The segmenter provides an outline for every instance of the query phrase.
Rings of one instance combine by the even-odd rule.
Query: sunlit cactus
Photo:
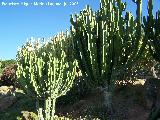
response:
[[[55,103],[57,98],[61,96],[66,94],[67,90],[68,92],[72,86],[76,73],[76,69],[77,63],[75,59],[73,62],[68,62],[67,54],[67,45],[66,40],[68,36],[65,34],[60,34],[62,35],[57,37],[58,41],[59,42],[53,41],[55,40],[49,41],[47,45],[41,44],[40,42],[33,44],[29,42],[26,45],[22,46],[21,50],[18,51],[17,56],[17,64],[18,66],[16,74],[17,74],[18,81],[26,94],[37,99],[37,103],[38,115],[40,120],[54,120],[55,108]],[[28,48],[34,48],[30,52]],[[42,47],[35,47],[33,46],[38,46],[37,45]],[[68,46],[69,44],[69,39],[68,41]],[[42,103],[39,101],[43,101]]]
[[[79,15],[72,15],[70,19],[72,25],[71,28],[71,33],[73,37],[75,56],[78,61],[80,69],[82,70],[82,74],[87,77],[87,83],[89,87],[103,86],[104,90],[105,106],[111,109],[112,99],[112,92],[114,89],[114,85],[117,77],[122,74],[126,70],[136,62],[142,53],[145,48],[146,44],[143,38],[142,33],[142,25],[141,27],[142,19],[142,0],[133,1],[137,4],[136,20],[130,12],[126,12],[125,16],[121,15],[125,10],[126,4],[119,0],[100,0],[100,9],[95,12],[88,6],[82,11],[81,11]]]

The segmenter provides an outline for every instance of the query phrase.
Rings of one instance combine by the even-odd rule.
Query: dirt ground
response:
[[[144,97],[144,89],[143,84],[141,84],[137,83],[139,84],[130,85],[126,87],[119,87],[118,85],[113,96],[113,100],[115,111],[115,115],[118,116],[113,119],[115,120],[147,120],[148,114],[149,116],[150,110],[148,109],[146,109],[146,105]],[[99,89],[96,89],[95,91],[86,97],[81,100],[77,102],[72,105],[62,106],[59,107],[57,111],[57,114],[62,115],[67,115],[65,114],[71,115],[76,118],[76,117],[83,116],[86,114],[89,107],[89,106],[93,106],[101,104],[103,102],[102,93]],[[100,112],[97,108],[93,111]],[[144,83],[143,80],[142,83]],[[101,113],[97,113],[99,114]]]

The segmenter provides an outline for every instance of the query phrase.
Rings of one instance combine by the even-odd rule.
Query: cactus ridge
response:
[[[142,35],[142,4],[141,0],[137,0],[136,4],[137,6],[137,16],[135,19],[130,12],[126,12],[125,16],[122,15],[126,7],[126,3],[124,3],[120,0],[101,0],[100,5],[100,10],[95,12],[87,5],[85,9],[78,14],[71,16],[70,20],[72,25],[71,28],[71,33],[73,37],[75,56],[78,61],[80,68],[82,72],[88,79],[87,83],[91,86],[104,86],[107,84],[112,84],[117,76],[124,72],[124,70],[131,66],[140,56],[145,48],[146,43]]]
[[[61,96],[66,94],[67,90],[68,92],[72,86],[76,73],[77,61],[73,59],[71,63],[71,56],[72,58],[71,52],[69,55],[70,49],[71,41],[66,31],[65,35],[62,31],[61,33],[56,36],[49,42],[45,42],[45,44],[43,44],[39,41],[40,42],[37,41],[33,43],[30,41],[23,45],[21,49],[18,51],[17,56],[17,64],[18,66],[16,74],[17,74],[18,81],[26,94],[37,99],[37,105],[39,117],[41,120],[45,119],[46,120],[53,120],[54,115],[55,111],[55,103],[57,98]],[[44,101],[42,106],[41,107],[40,101]]]

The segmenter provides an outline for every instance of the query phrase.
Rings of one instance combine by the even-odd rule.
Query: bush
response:
[[[0,69],[3,69],[8,66],[14,64],[16,64],[16,60],[10,59],[12,60],[0,60]]]
[[[12,64],[8,66],[4,68],[4,69],[1,76],[0,77],[0,85],[3,86],[12,86],[10,85],[15,86],[16,82],[16,72],[17,66],[18,65]]]

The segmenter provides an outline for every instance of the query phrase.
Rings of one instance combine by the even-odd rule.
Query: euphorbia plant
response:
[[[109,111],[113,111],[112,106],[112,95],[114,88],[115,82],[118,76],[123,73],[136,62],[143,52],[145,48],[146,43],[143,38],[142,33],[141,20],[142,22],[142,0],[134,0],[137,6],[136,18],[134,19],[133,15],[128,11],[124,17],[122,13],[125,11],[125,4],[120,1],[122,0],[100,0],[100,9],[94,13],[88,5],[86,9],[82,10],[79,15],[72,15],[70,20],[72,25],[71,28],[71,33],[73,37],[73,41],[75,54],[76,59],[78,60],[79,66],[82,71],[82,73],[87,79],[88,86],[91,87],[102,86],[104,93],[104,105]]]
[[[74,78],[75,78],[76,70],[77,63],[76,60],[69,62],[67,56],[66,58],[66,54],[69,43],[66,43],[66,39],[68,38],[68,34],[67,34],[62,33],[57,36],[51,41],[43,45],[41,45],[39,41],[37,43],[33,45],[33,44],[29,42],[20,49],[17,54],[17,63],[18,67],[17,72],[17,77],[18,81],[26,94],[32,97],[36,98],[38,114],[39,119],[42,120],[54,120],[56,99],[61,96],[66,94],[67,90],[68,92],[72,86]],[[67,41],[70,42],[72,41]]]

